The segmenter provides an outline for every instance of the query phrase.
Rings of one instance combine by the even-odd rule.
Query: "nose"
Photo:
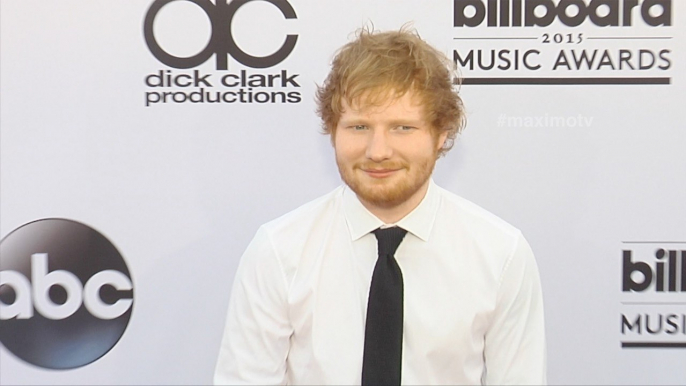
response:
[[[379,129],[370,130],[370,134],[366,151],[366,157],[375,162],[380,162],[385,160],[391,158],[393,152],[389,142],[388,134],[387,130]]]

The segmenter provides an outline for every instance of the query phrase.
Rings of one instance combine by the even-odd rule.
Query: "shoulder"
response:
[[[514,266],[524,266],[535,267],[535,260],[531,248],[519,229],[489,211],[470,201],[439,187],[439,193],[441,197],[441,205],[437,216],[436,225],[438,231],[445,236],[452,237],[455,243],[467,244],[481,263],[492,267],[494,275],[500,281],[508,268]],[[450,229],[449,233],[443,233],[444,229]]]
[[[487,235],[518,238],[521,234],[520,230],[496,215],[480,206],[464,198],[437,186],[441,200],[441,212],[445,215],[446,221],[456,222],[475,230],[482,231],[486,231]]]
[[[343,187],[339,187],[331,192],[305,204],[261,226],[244,254],[243,259],[269,260],[268,264],[276,260],[285,279],[289,284],[300,265],[303,256],[307,255],[306,251],[318,248],[327,239],[326,235],[332,224],[337,221],[344,221],[341,208],[341,202]]]
[[[317,226],[328,218],[335,216],[340,209],[342,195],[344,188],[341,186],[332,191],[297,208],[277,218],[262,225],[261,229],[267,233],[272,237],[294,237],[305,233],[310,229]]]
[[[453,238],[456,243],[469,244],[473,250],[478,251],[479,258],[494,264],[496,271],[502,272],[514,256],[521,255],[520,251],[529,251],[529,245],[519,229],[491,212],[466,199],[439,187],[440,205],[435,225],[439,233]],[[444,230],[450,230],[447,234]]]

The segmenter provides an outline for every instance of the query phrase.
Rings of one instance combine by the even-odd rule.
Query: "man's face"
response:
[[[443,146],[447,133],[437,134],[426,119],[424,108],[413,92],[409,91],[400,98],[390,99],[380,106],[350,106],[344,99],[342,113],[334,134],[334,144],[337,164],[342,178],[365,204],[383,208],[395,207],[412,199],[421,200],[436,161],[439,149]]]

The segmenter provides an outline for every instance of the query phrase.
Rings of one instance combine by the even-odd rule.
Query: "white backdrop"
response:
[[[686,318],[686,292],[658,293],[654,285],[644,293],[622,292],[622,250],[632,250],[634,258],[655,266],[655,249],[686,251],[686,124],[682,116],[686,100],[686,13],[683,1],[660,1],[647,12],[653,16],[669,12],[670,25],[648,26],[638,7],[632,13],[631,25],[599,27],[589,19],[571,28],[557,19],[548,26],[525,27],[453,26],[457,1],[288,0],[298,17],[287,20],[275,6],[265,1],[252,1],[237,9],[231,33],[241,50],[258,57],[276,52],[288,34],[298,35],[294,50],[282,62],[264,69],[251,68],[228,56],[228,70],[217,69],[215,56],[192,69],[169,68],[153,56],[142,33],[145,16],[153,1],[53,0],[0,2],[0,237],[33,220],[56,217],[76,220],[97,229],[116,246],[128,265],[134,283],[134,307],[129,326],[117,345],[105,356],[91,364],[71,370],[47,370],[25,363],[0,345],[0,384],[210,384],[234,272],[239,258],[258,226],[340,185],[328,137],[320,134],[313,101],[316,84],[323,81],[333,54],[360,26],[371,23],[379,30],[397,29],[410,20],[421,36],[451,57],[481,48],[486,59],[493,48],[514,62],[514,50],[538,50],[532,57],[541,69],[508,68],[502,59],[491,70],[462,68],[465,78],[530,84],[464,84],[460,90],[468,111],[468,126],[452,151],[438,163],[435,178],[439,184],[479,204],[521,229],[537,255],[544,290],[549,354],[549,381],[553,384],[686,384],[686,348],[622,348],[621,341],[686,343],[686,319],[675,333],[621,332],[622,317],[672,315]],[[238,92],[219,83],[225,74],[298,74],[290,83],[243,91],[297,92],[300,102],[145,103],[157,92],[195,92],[199,87],[154,88],[146,84],[146,76],[169,70],[169,74],[209,74],[204,91]],[[193,2],[175,1],[160,9],[153,28],[158,43],[172,55],[187,57],[199,52],[211,37],[209,18]],[[593,65],[575,69],[572,56],[599,50]],[[539,84],[564,82],[598,83],[600,76],[644,84]],[[638,62],[643,49],[657,58],[650,68],[638,69],[651,61]],[[553,69],[562,49],[571,64]],[[637,77],[667,79],[670,84],[646,84]],[[601,7],[596,13],[611,18],[615,9]],[[599,66],[605,49],[613,64]],[[469,6],[464,15],[473,16],[476,8]]]

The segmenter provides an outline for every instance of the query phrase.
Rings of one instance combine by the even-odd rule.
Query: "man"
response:
[[[519,231],[483,209],[438,187],[430,178],[437,158],[449,150],[464,121],[463,103],[453,88],[449,60],[410,31],[379,33],[361,31],[356,40],[343,47],[335,57],[330,74],[318,92],[318,110],[326,133],[330,134],[344,186],[261,227],[243,255],[234,284],[215,377],[217,384],[545,384],[545,345],[541,289],[533,254]]]

